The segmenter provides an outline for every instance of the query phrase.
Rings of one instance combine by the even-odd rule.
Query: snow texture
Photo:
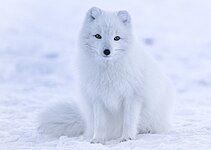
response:
[[[163,149],[170,150],[179,149],[183,150],[192,149],[211,149],[211,22],[210,18],[211,10],[211,4],[210,0],[203,0],[199,1],[191,0],[121,0],[111,1],[113,0],[101,1],[93,0],[87,1],[83,0],[79,1],[60,0],[17,0],[0,0],[0,109],[0,150],[20,150],[27,149],[52,150],[56,149],[61,150],[104,150],[111,149],[115,150],[130,149]],[[57,139],[53,139],[49,137],[40,136],[37,131],[38,124],[37,117],[40,112],[50,104],[60,101],[67,101],[75,97],[74,85],[75,73],[74,61],[77,48],[77,44],[78,34],[86,11],[94,5],[106,10],[117,10],[126,9],[131,13],[135,34],[142,46],[153,55],[163,68],[163,69],[173,81],[179,93],[173,118],[173,129],[167,134],[151,134],[139,135],[137,140],[129,141],[122,143],[115,141],[110,141],[106,145],[98,144],[91,144],[80,137],[76,138],[71,138],[64,136]]]

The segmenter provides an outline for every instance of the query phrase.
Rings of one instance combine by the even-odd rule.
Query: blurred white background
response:
[[[68,0],[0,0],[0,149],[21,149],[26,148],[33,149],[54,149],[55,145],[58,149],[105,149],[109,148],[114,149],[130,148],[157,149],[209,149],[211,146],[211,74],[211,0],[205,0],[118,0],[114,1],[92,0],[87,1],[83,0],[76,1]],[[74,60],[76,56],[78,35],[86,12],[91,6],[96,6],[106,10],[111,10],[115,11],[125,9],[131,13],[135,36],[136,36],[143,48],[150,52],[160,64],[173,81],[179,93],[179,97],[177,101],[176,111],[174,115],[174,127],[170,133],[166,135],[140,135],[138,140],[119,144],[115,144],[107,146],[91,145],[87,142],[80,141],[80,138],[76,139],[65,137],[51,141],[44,141],[36,132],[37,122],[36,117],[40,110],[50,103],[56,101],[63,100],[67,100],[74,96]]]

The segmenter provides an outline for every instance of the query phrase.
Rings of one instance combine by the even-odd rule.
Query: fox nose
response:
[[[106,56],[110,55],[110,50],[109,49],[105,49],[103,52]]]

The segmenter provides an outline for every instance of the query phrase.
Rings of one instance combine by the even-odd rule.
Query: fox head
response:
[[[129,50],[129,48],[131,44],[132,39],[131,18],[128,12],[124,10],[125,11],[111,12],[107,12],[95,7],[93,7],[87,12],[80,36],[80,45],[82,46],[82,50],[88,55],[89,55],[90,59],[94,59],[103,62],[110,62],[123,58],[122,56],[126,54]]]

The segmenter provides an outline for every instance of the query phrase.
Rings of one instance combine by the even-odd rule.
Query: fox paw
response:
[[[120,138],[120,142],[125,142],[130,140],[134,140],[135,138],[135,136],[123,136]]]
[[[103,139],[98,139],[94,138],[89,142],[92,144],[97,144],[98,143],[105,144],[105,140]]]

